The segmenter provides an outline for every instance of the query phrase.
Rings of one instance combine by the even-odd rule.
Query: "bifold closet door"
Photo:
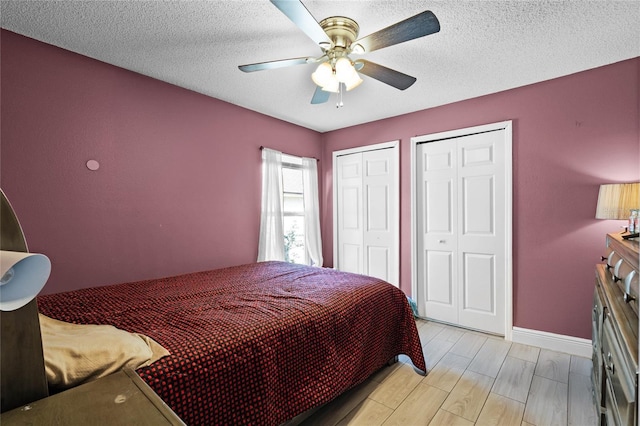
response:
[[[457,233],[457,166],[456,143],[434,142],[417,145],[416,165],[418,184],[416,197],[418,209],[417,217],[418,251],[419,314],[425,317],[456,324],[458,320],[458,303],[457,280],[458,264],[457,254],[458,248]]]
[[[505,316],[505,198],[504,131],[491,131],[465,136],[418,144],[416,155],[417,252],[418,306],[420,314],[425,317],[499,334],[504,334]]]
[[[336,269],[368,275],[383,279],[397,286],[399,285],[399,268],[398,253],[399,249],[398,190],[397,149],[387,148],[354,153],[337,157],[335,166],[337,170],[335,188],[337,192],[337,262]]]
[[[362,164],[362,152],[337,157],[337,182],[335,182],[335,189],[338,193],[337,220],[337,232],[338,264],[334,266],[341,271],[364,274],[363,254],[364,236],[362,198],[363,181]]]

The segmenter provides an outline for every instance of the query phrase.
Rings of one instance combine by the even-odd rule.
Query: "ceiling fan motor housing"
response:
[[[356,21],[346,17],[338,16],[334,16],[322,20],[319,24],[325,32],[332,42],[332,46],[322,46],[325,50],[329,50],[333,48],[343,49],[350,53],[352,43],[357,39],[359,32],[359,26]]]

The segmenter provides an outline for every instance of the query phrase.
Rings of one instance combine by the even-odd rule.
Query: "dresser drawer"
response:
[[[623,426],[620,419],[618,411],[614,408],[616,405],[615,399],[613,395],[613,391],[609,380],[606,380],[604,393],[604,397],[605,407],[607,407],[604,412],[604,416],[606,420],[605,423],[606,426]]]
[[[601,325],[603,322],[604,309],[603,302],[604,297],[601,290],[599,284],[598,286],[596,281],[596,285],[594,289],[593,301],[592,314],[592,343],[594,350],[600,350],[601,346],[602,334],[602,329]]]
[[[636,398],[635,373],[625,361],[625,357],[623,355],[622,348],[618,342],[609,317],[605,316],[602,338],[602,349],[604,370],[606,375],[605,398],[608,413],[606,418],[613,418],[616,420],[615,424],[624,425],[634,425],[636,412]]]
[[[603,383],[602,378],[602,327],[604,311],[603,300],[603,296],[599,285],[595,285],[594,292],[592,314],[592,363],[593,365],[591,378],[592,380],[594,399],[598,407],[605,405],[602,399],[603,391],[602,387]]]
[[[619,234],[609,234],[607,237],[606,262],[606,267],[612,278],[620,290],[621,295],[623,299],[629,306],[633,310],[636,317],[638,316],[638,300],[640,292],[639,249],[639,244],[637,240],[629,240],[623,241]]]
[[[617,264],[618,265],[622,260],[622,258],[619,253],[614,250],[610,247],[607,247],[606,254],[606,267],[610,272],[613,277],[613,272]]]

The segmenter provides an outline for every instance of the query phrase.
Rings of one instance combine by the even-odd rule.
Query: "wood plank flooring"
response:
[[[431,425],[497,425],[546,426],[559,425],[584,426],[597,425],[596,407],[593,403],[591,381],[591,360],[561,353],[504,341],[502,338],[432,322],[416,320],[429,373],[426,377],[416,373],[410,360],[402,355],[398,363],[380,370],[359,386],[347,392],[305,418],[294,422],[305,426],[330,425]]]

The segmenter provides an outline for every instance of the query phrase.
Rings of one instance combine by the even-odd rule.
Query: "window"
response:
[[[312,158],[290,156],[267,148],[262,148],[262,178],[260,230],[257,261],[285,261],[322,267],[323,263],[319,213],[319,202],[317,160]]]
[[[284,255],[287,262],[305,264],[310,263],[305,244],[304,190],[302,164],[302,158],[283,154],[282,159],[283,206]]]

